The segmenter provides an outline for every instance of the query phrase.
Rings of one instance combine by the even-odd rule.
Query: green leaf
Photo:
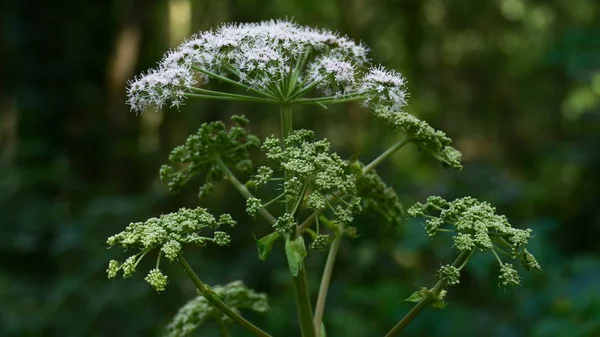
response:
[[[321,322],[321,327],[319,337],[327,337],[327,335],[325,327],[324,322]]]
[[[421,288],[421,289],[417,291],[412,294],[407,298],[403,301],[410,302],[419,302],[424,299],[428,297],[427,289],[425,288]]]
[[[435,308],[440,309],[444,309],[447,305],[448,303],[443,300],[437,300],[431,305]]]
[[[447,306],[447,302],[444,299],[447,293],[447,291],[445,290],[441,290],[434,302],[432,304],[433,307],[438,309],[442,309],[446,307]]]
[[[259,259],[263,261],[266,260],[270,252],[275,241],[277,241],[281,236],[282,235],[278,232],[274,232],[262,238],[257,240],[257,243]]]
[[[307,253],[303,237],[299,236],[292,240],[288,237],[285,244],[285,250],[288,262],[289,269],[292,276],[297,277],[299,272],[302,268],[304,258],[306,257]]]

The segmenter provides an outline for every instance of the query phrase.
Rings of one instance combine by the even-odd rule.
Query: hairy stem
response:
[[[231,183],[239,192],[244,198],[248,199],[253,197],[252,193],[248,190],[246,186],[240,182],[237,178],[229,169],[219,156],[217,156],[216,161],[220,169],[225,173],[226,179],[230,181]],[[271,224],[275,223],[277,221],[275,217],[267,210],[263,206],[257,212]]]
[[[343,229],[343,225],[340,225],[340,232],[334,239],[331,244],[321,280],[315,311],[314,320],[314,325],[319,336],[321,332],[322,320],[327,296],[332,274],[333,269],[343,235],[342,236]]]
[[[294,290],[302,335],[304,337],[316,337],[314,324],[313,326],[312,308],[306,273],[306,266],[304,265],[300,269],[297,276],[293,277]],[[292,119],[292,111],[290,105],[280,105],[280,119],[281,127],[282,147],[285,147],[285,139],[293,132]],[[293,200],[286,202],[286,212],[291,213],[294,207]],[[285,174],[285,180],[289,179],[287,171]]]
[[[250,322],[245,319],[240,315],[229,307],[214,295],[214,293],[201,281],[185,259],[182,254],[178,254],[178,260],[180,264],[196,286],[198,290],[207,300],[224,314],[253,334],[254,336],[263,337],[273,337]]]
[[[427,307],[435,301],[437,297],[446,285],[444,281],[440,280],[435,285],[430,291],[431,295],[424,298],[415,305],[385,336],[386,337],[391,337],[398,336],[420,313]],[[471,255],[471,251],[462,251],[452,264],[455,267],[461,266]]]

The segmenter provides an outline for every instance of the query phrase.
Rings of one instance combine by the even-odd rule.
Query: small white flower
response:
[[[366,104],[371,107],[385,107],[398,112],[407,104],[407,94],[405,89],[406,81],[402,75],[394,71],[385,70],[381,65],[370,69],[368,73],[364,76],[360,85],[357,90],[360,93],[367,95]]]

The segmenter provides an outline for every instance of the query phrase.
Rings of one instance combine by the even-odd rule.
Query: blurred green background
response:
[[[373,61],[402,72],[408,78],[409,110],[453,137],[455,146],[465,154],[462,172],[445,171],[434,159],[411,148],[404,149],[378,169],[408,206],[434,193],[449,198],[471,195],[493,203],[519,228],[530,227],[536,232],[531,247],[545,271],[540,274],[524,274],[523,287],[498,288],[496,264],[485,256],[470,263],[460,285],[449,292],[447,309],[426,311],[407,329],[406,336],[600,336],[600,211],[600,2],[596,0],[510,0],[472,1],[313,0],[229,1],[187,0],[44,1],[10,0],[0,3],[0,329],[0,336],[159,336],[175,311],[196,293],[177,265],[165,265],[172,283],[160,296],[143,281],[144,271],[127,280],[107,281],[105,274],[108,259],[124,257],[116,250],[106,250],[105,237],[123,229],[129,223],[198,203],[195,186],[173,195],[158,181],[158,170],[171,148],[181,142],[202,123],[242,113],[251,118],[253,132],[265,136],[277,132],[278,116],[272,108],[248,104],[196,101],[182,109],[135,115],[124,105],[126,80],[159,62],[163,53],[196,31],[209,29],[223,22],[246,22],[277,18],[294,18],[298,23],[340,31],[371,46]],[[330,336],[382,336],[411,308],[402,301],[419,286],[433,285],[435,268],[452,261],[447,242],[428,241],[418,220],[395,229],[377,216],[363,215],[356,221],[362,236],[357,241],[344,241],[334,273],[325,320]],[[225,184],[210,202],[201,203],[217,213],[230,211],[239,222],[232,247],[190,251],[187,257],[207,284],[223,284],[236,279],[270,295],[273,309],[267,316],[246,315],[277,337],[298,335],[290,281],[282,254],[274,254],[265,262],[259,262],[250,232],[265,233],[265,224],[252,223],[242,211],[243,200]],[[319,136],[329,138],[339,153],[369,161],[397,139],[356,104],[338,108],[303,110],[296,113],[296,126],[315,128]],[[308,261],[311,285],[316,292],[325,255],[313,254]],[[196,336],[216,336],[216,328],[208,324]],[[246,336],[245,331],[234,327],[234,336]],[[138,270],[151,269],[149,261]]]

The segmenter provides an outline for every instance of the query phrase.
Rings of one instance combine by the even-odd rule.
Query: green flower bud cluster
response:
[[[139,263],[147,253],[154,249],[160,249],[158,260],[162,254],[172,262],[182,252],[183,244],[192,244],[203,246],[209,241],[222,246],[230,244],[231,238],[227,233],[220,231],[214,231],[213,237],[200,236],[201,231],[208,229],[214,230],[223,225],[234,226],[236,223],[229,214],[222,214],[218,221],[206,209],[200,208],[193,209],[181,208],[178,212],[162,215],[158,218],[151,218],[143,222],[136,222],[129,225],[121,232],[108,238],[107,242],[108,246],[119,246],[125,249],[135,249],[137,253],[127,258],[123,264],[112,259],[107,270],[108,277],[113,279],[121,269],[125,278],[131,276]],[[163,291],[168,279],[162,274],[158,267],[150,272],[145,280],[158,291]]]
[[[359,213],[362,209],[360,199],[357,195],[356,179],[350,170],[348,163],[340,158],[337,154],[330,152],[330,144],[326,139],[315,141],[314,132],[307,130],[296,130],[284,140],[285,147],[281,145],[280,140],[273,136],[266,139],[261,147],[266,154],[267,158],[279,164],[277,168],[286,172],[287,178],[283,186],[284,193],[287,201],[297,200],[305,188],[309,192],[305,200],[307,207],[319,213],[329,209],[335,214],[336,220],[346,223],[352,221],[352,215]]]
[[[470,252],[475,250],[484,251],[491,251],[496,257],[501,267],[501,273],[500,277],[502,285],[512,285],[519,284],[519,278],[512,265],[502,262],[498,253],[505,255],[513,259],[519,259],[525,269],[541,271],[541,267],[532,254],[528,252],[525,248],[531,236],[531,229],[517,229],[512,227],[505,216],[496,214],[496,209],[488,203],[479,201],[470,197],[461,198],[450,202],[436,196],[428,197],[426,204],[417,203],[408,210],[409,216],[426,216],[425,229],[429,237],[435,237],[439,232],[450,231],[454,233],[453,241],[456,249],[463,252]],[[452,229],[441,228],[446,224],[451,225]]]
[[[388,221],[394,224],[400,224],[403,220],[405,216],[404,208],[397,194],[394,189],[386,184],[376,172],[375,170],[370,170],[366,173],[362,173],[364,165],[361,162],[357,161],[351,164],[351,169],[354,173],[356,177],[357,187],[358,193],[361,197],[365,208],[371,209],[379,213]]]
[[[145,281],[151,285],[158,292],[164,291],[168,281],[168,277],[162,273],[160,269],[156,268],[151,270],[145,278]]]
[[[421,148],[426,150],[439,160],[446,166],[456,169],[462,169],[461,158],[462,156],[460,152],[451,146],[452,141],[444,132],[434,129],[427,123],[408,113],[388,110],[384,108],[377,108],[374,112],[375,116],[384,120],[395,129],[400,131],[406,135],[409,140]]]
[[[208,320],[218,317],[225,322],[232,322],[229,318],[222,313],[202,296],[198,296],[185,304],[177,313],[167,328],[167,337],[185,337],[189,336],[201,325]],[[267,311],[269,307],[266,295],[247,288],[241,281],[235,281],[223,286],[216,286],[210,289],[222,301],[233,310],[248,309],[256,312],[263,313]]]
[[[512,264],[506,263],[502,263],[500,270],[500,272],[499,279],[501,284],[505,286],[510,285],[520,285],[520,278],[518,274],[517,270],[515,270]]]
[[[311,244],[309,244],[309,248],[312,250],[316,251],[321,252],[325,251],[328,247],[331,240],[331,239],[330,235],[322,234],[318,235],[317,235]]]
[[[284,234],[292,234],[294,230],[296,227],[296,223],[294,218],[291,214],[287,213],[284,213],[283,215],[279,217],[275,223],[273,224],[273,228],[278,232]]]
[[[262,166],[257,169],[257,173],[254,177],[254,182],[256,186],[260,186],[266,184],[271,178],[273,174],[273,170],[269,167],[265,166]]]
[[[216,163],[216,158],[220,157],[228,166],[247,173],[251,172],[251,164],[248,152],[249,147],[261,145],[259,139],[249,134],[245,128],[249,120],[241,116],[232,116],[235,125],[227,129],[224,123],[220,121],[203,124],[196,133],[189,136],[184,144],[174,148],[169,157],[170,161],[177,165],[179,169],[169,165],[163,165],[160,170],[160,177],[170,190],[178,190],[198,174],[206,173],[204,184],[200,186],[199,197],[205,197],[213,191],[215,182],[223,178],[223,173]]]
[[[439,275],[440,280],[444,281],[447,285],[452,286],[459,284],[460,271],[457,267],[450,265],[446,265],[441,267],[438,273]]]
[[[249,215],[254,217],[258,211],[262,206],[262,202],[261,200],[257,198],[251,197],[246,200],[246,211]]]

